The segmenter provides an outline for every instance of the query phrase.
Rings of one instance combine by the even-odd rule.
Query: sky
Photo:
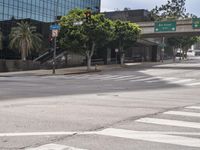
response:
[[[126,8],[137,9],[145,9],[150,10],[156,6],[156,5],[159,6],[166,3],[168,1],[166,0],[101,0],[101,10],[102,12],[107,11],[111,11],[119,9],[119,10],[123,10],[123,8],[128,7]],[[188,13],[191,13],[196,15],[200,17],[200,0],[186,0],[186,8]]]

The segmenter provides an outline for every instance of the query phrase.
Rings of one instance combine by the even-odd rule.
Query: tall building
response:
[[[57,8],[58,8],[58,12],[57,16],[62,16],[66,14],[69,11],[75,8],[82,8],[80,9],[90,8],[94,11],[100,11],[100,0],[0,0],[0,21],[11,20],[12,18],[19,19],[27,19],[27,18],[39,21],[46,22],[53,22],[55,17]]]

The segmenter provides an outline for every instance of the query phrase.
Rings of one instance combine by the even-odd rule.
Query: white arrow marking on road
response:
[[[97,132],[96,134],[100,135],[116,137],[131,139],[136,140],[148,141],[153,142],[169,144],[179,145],[183,146],[192,147],[200,147],[200,139],[194,138],[184,137],[180,136],[168,135],[164,134],[157,132],[159,133],[154,132],[138,131],[125,130],[121,129],[120,129],[109,128],[102,131]]]
[[[85,149],[81,149],[67,146],[63,145],[53,144],[46,144],[48,145],[44,145],[36,148],[29,148],[25,150],[87,150]]]
[[[177,111],[169,111],[162,114],[166,114],[171,115],[183,116],[196,117],[200,117],[200,113],[189,112]]]
[[[160,125],[171,126],[184,127],[191,128],[195,128],[200,129],[200,123],[192,122],[181,121],[173,120],[162,119],[152,118],[141,118],[143,119],[136,120],[136,122],[147,123]]]

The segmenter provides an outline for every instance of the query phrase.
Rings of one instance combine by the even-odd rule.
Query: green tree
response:
[[[156,6],[155,8],[151,10],[151,15],[153,19],[158,21],[162,20],[171,19],[181,19],[185,18],[189,16],[190,15],[186,13],[186,11],[185,4],[186,0],[168,0],[166,4],[159,6],[161,7]]]
[[[59,37],[59,42],[61,47],[69,51],[74,51],[72,52],[78,53],[84,56],[86,56],[87,62],[87,69],[91,71],[91,60],[93,55],[97,48],[98,47],[104,45],[111,39],[113,31],[112,25],[112,21],[108,19],[105,18],[104,15],[100,14],[94,14],[89,10],[84,10],[76,9],[71,11],[70,11],[68,15],[62,17],[60,21],[61,29],[61,31]]]
[[[125,53],[128,48],[132,47],[139,37],[141,30],[137,24],[129,22],[125,22],[118,20],[114,22],[115,29],[114,36],[114,42],[117,49],[118,47],[120,54],[120,59],[122,65],[124,62]]]
[[[186,11],[185,4],[186,0],[167,0],[169,1],[165,4],[159,7],[157,6],[153,9],[151,11],[151,15],[153,19],[154,20],[158,21],[175,20],[184,19],[190,17],[194,17],[196,16],[188,13],[186,13]],[[167,44],[172,48],[173,52],[173,59],[175,62],[175,55],[176,51],[175,50],[176,48],[180,48],[181,49],[183,54],[182,53],[183,58],[186,54],[187,56],[187,51],[191,45],[195,44],[196,41],[198,41],[198,37],[184,36],[180,35],[182,36],[173,37],[169,37],[167,40]]]
[[[36,28],[35,26],[31,26],[28,22],[20,22],[22,23],[17,23],[17,27],[13,27],[9,36],[10,40],[10,47],[13,48],[19,49],[19,50],[21,54],[21,58],[24,62],[25,61],[27,56],[31,53],[31,50],[36,50],[40,48],[42,43],[42,38],[41,34],[40,34],[36,32]]]

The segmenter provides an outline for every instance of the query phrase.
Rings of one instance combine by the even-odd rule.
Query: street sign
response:
[[[61,25],[55,24],[50,26],[50,30],[60,30],[61,27],[59,26]]]
[[[193,29],[200,29],[200,18],[193,18],[192,21],[192,25]]]
[[[119,49],[116,48],[115,51],[117,54],[119,51]]]
[[[58,37],[58,30],[52,30],[52,37]]]
[[[176,31],[176,21],[168,21],[164,22],[155,22],[155,24],[154,28],[155,32],[171,32]]]

